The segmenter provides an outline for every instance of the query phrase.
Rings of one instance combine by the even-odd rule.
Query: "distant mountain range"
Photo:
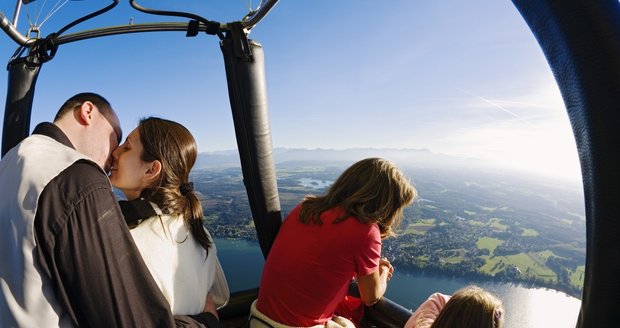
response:
[[[286,148],[276,148],[273,153],[276,165],[283,165],[292,164],[299,165],[305,163],[319,162],[325,165],[331,165],[346,166],[364,158],[373,157],[379,157],[387,159],[396,163],[400,166],[429,167],[458,168],[478,168],[487,166],[484,162],[476,159],[435,153],[425,149],[391,149],[359,148],[338,150],[334,149],[308,149]],[[221,151],[207,152],[199,154],[195,168],[222,167],[240,167],[239,153],[235,150]]]

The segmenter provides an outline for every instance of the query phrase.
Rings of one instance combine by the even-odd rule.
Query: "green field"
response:
[[[497,230],[502,231],[506,231],[508,227],[507,225],[501,223],[502,220],[498,218],[491,218],[489,221],[489,226]]]
[[[530,253],[529,253],[532,257],[532,258],[536,260],[542,265],[544,265],[544,264],[550,256],[557,256],[551,251],[547,250],[545,251]]]
[[[521,235],[525,237],[535,237],[539,236],[539,234],[536,230],[532,229],[526,229],[528,228],[524,229]]]
[[[466,250],[464,249],[457,249],[453,250],[450,250],[445,252],[446,257],[442,257],[442,260],[447,263],[459,263],[463,261],[465,256]]]
[[[496,238],[486,237],[482,237],[477,240],[476,245],[478,249],[488,249],[490,252],[490,256],[494,256],[493,255],[494,250],[504,241]]]
[[[418,235],[424,235],[427,231],[435,226],[435,219],[429,218],[431,219],[423,219],[416,221],[418,222],[408,224],[404,230],[404,234],[411,233]]]
[[[570,279],[570,281],[571,285],[576,286],[581,286],[583,285],[585,269],[585,265],[582,265],[577,267],[575,271],[571,274]]]
[[[486,226],[486,223],[484,222],[473,220],[469,220],[468,223],[473,226]]]
[[[521,277],[526,278],[529,276],[534,277],[555,283],[558,279],[556,274],[551,270],[542,264],[541,260],[549,255],[544,252],[540,252],[538,253],[520,253],[515,255],[488,257],[482,257],[486,260],[486,264],[479,269],[482,273],[493,275],[502,271],[510,265],[514,265],[518,267],[521,272]]]

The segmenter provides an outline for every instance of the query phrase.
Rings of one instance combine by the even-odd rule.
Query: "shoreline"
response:
[[[563,293],[571,297],[581,300],[582,294],[582,290],[571,290],[568,288],[561,288],[561,286],[517,280],[508,279],[504,277],[500,277],[490,276],[476,272],[467,272],[463,274],[456,275],[447,270],[443,270],[438,268],[416,267],[412,267],[405,265],[399,266],[399,260],[397,259],[392,260],[399,273],[418,275],[440,278],[465,280],[472,279],[480,282],[502,284],[519,286],[524,288],[533,289],[538,289],[554,291]],[[227,236],[214,235],[214,238],[223,239],[234,241],[243,241],[255,244],[258,246],[258,241],[254,238]]]

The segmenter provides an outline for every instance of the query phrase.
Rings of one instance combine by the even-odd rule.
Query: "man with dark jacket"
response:
[[[217,318],[208,312],[193,316],[172,316],[169,305],[154,281],[132,239],[114,195],[106,173],[110,167],[110,155],[120,142],[122,135],[118,118],[108,102],[101,96],[91,93],[81,93],[67,100],[52,123],[40,123],[31,135],[5,155],[0,164],[0,327],[171,327],[175,326],[198,327],[220,327]]]

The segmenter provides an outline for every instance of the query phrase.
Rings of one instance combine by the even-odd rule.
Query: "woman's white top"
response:
[[[227,282],[217,256],[215,244],[211,244],[207,257],[204,249],[185,226],[182,217],[163,214],[155,204],[151,203],[158,215],[144,220],[130,232],[149,270],[171,307],[173,314],[197,314],[203,312],[206,301],[207,293],[211,293],[217,308],[221,308],[228,302],[230,295]],[[208,237],[213,243],[213,239],[205,228]]]

